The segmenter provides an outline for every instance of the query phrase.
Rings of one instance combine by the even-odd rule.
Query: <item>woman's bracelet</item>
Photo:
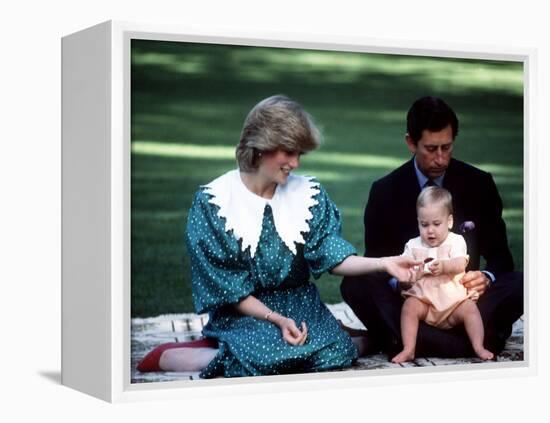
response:
[[[275,311],[271,310],[265,315],[265,320],[270,321],[269,318],[274,312]]]

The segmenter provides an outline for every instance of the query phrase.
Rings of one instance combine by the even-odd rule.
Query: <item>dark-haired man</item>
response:
[[[364,215],[365,231],[365,256],[380,257],[401,254],[406,241],[419,235],[415,208],[416,200],[422,188],[434,184],[448,189],[453,196],[454,219],[453,231],[459,233],[463,227],[471,228],[464,235],[470,257],[467,272],[461,282],[468,288],[477,290],[480,295],[478,304],[485,328],[485,347],[496,354],[501,352],[515,322],[523,313],[523,273],[515,271],[507,240],[506,227],[502,217],[502,201],[491,174],[452,158],[453,145],[458,132],[458,120],[455,113],[442,99],[435,97],[422,97],[413,104],[407,115],[407,133],[405,139],[413,158],[389,174],[373,183]],[[341,295],[368,329],[369,352],[383,350],[392,356],[402,348],[400,332],[400,312],[403,301],[399,292],[399,284],[387,275],[378,274],[344,279],[341,286]],[[443,330],[421,323],[418,334],[416,354],[424,356],[458,357],[475,355],[463,327]],[[480,272],[480,256],[486,260],[486,268]]]

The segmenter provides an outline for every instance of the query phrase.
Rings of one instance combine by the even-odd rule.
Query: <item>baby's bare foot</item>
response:
[[[394,357],[390,360],[394,363],[401,363],[409,361],[412,361],[414,358],[414,350],[412,351],[408,350],[404,350],[399,353],[399,354]]]
[[[484,360],[491,360],[494,358],[494,354],[488,350],[484,348],[480,348],[475,350],[478,357]]]

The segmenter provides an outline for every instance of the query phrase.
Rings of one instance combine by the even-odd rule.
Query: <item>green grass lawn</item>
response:
[[[362,214],[372,182],[410,158],[404,140],[406,111],[415,99],[424,95],[437,95],[445,98],[458,114],[461,126],[454,150],[454,157],[470,162],[492,173],[503,198],[510,246],[518,269],[523,269],[523,72],[521,64],[505,62],[263,48],[142,41],[132,42],[131,271],[131,305],[133,317],[192,311],[189,263],[184,241],[184,230],[193,194],[201,184],[207,183],[227,170],[235,168],[234,151],[246,113],[261,99],[277,93],[285,94],[298,101],[312,114],[324,134],[324,143],[319,150],[303,157],[299,173],[317,176],[342,213],[344,236],[363,252]],[[323,300],[330,303],[340,302],[339,279],[326,274],[316,282]]]

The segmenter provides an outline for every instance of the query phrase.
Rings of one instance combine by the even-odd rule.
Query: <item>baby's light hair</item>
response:
[[[424,207],[429,204],[440,203],[447,211],[449,215],[453,215],[452,196],[448,190],[444,188],[436,186],[430,186],[422,190],[417,199],[416,207],[417,211],[422,207]]]

